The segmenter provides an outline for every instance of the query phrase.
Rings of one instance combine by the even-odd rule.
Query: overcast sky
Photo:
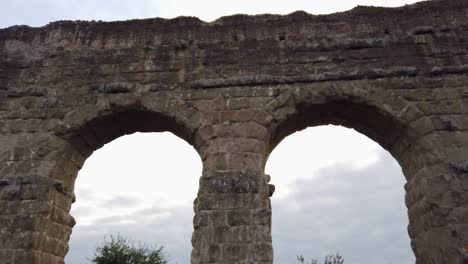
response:
[[[296,133],[284,139],[271,155],[267,164],[266,172],[271,175],[277,190],[272,199],[273,213],[273,235],[275,264],[296,263],[296,255],[300,253],[307,257],[323,258],[325,254],[339,251],[345,258],[347,264],[397,264],[415,263],[406,229],[408,222],[404,198],[404,177],[399,166],[391,156],[376,143],[353,130],[334,126],[321,126]],[[201,162],[195,150],[184,141],[169,133],[138,133],[117,139],[98,150],[87,160],[77,179],[76,188],[77,201],[73,206],[71,214],[78,220],[70,242],[70,251],[66,259],[66,264],[85,264],[92,257],[94,248],[107,236],[119,233],[134,240],[163,245],[173,264],[190,264],[191,237],[193,212],[192,204],[198,190],[198,179],[201,174]],[[263,13],[287,14],[297,10],[304,10],[310,13],[320,14],[344,11],[358,5],[399,6],[416,2],[412,0],[305,0],[281,1],[241,0],[233,1],[211,0],[174,0],[168,1],[136,0],[1,0],[0,19],[0,28],[20,24],[40,27],[54,20],[119,20],[156,17],[170,18],[182,15],[196,16],[206,21],[211,21],[221,16],[238,13],[256,14]]]

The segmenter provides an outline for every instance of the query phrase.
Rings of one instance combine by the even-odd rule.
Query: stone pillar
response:
[[[1,236],[0,264],[10,263],[47,264],[57,264],[64,263],[64,257],[68,250],[68,240],[75,222],[68,212],[68,207],[71,202],[64,189],[63,183],[46,177],[38,176],[26,176],[22,177],[4,177],[0,180],[1,228]]]
[[[403,162],[402,166],[408,179],[406,186],[406,202],[409,212],[409,225],[408,230],[411,240],[411,245],[417,259],[416,264],[464,264],[462,248],[468,245],[468,132],[443,131],[441,132],[434,132],[424,136],[406,150],[402,157]]]
[[[68,242],[75,220],[69,214],[70,207],[73,200],[70,183],[73,179],[65,177],[66,173],[62,170],[67,166],[63,159],[70,160],[70,157],[59,156],[55,148],[57,144],[51,141],[56,137],[49,134],[31,134],[26,133],[0,137],[2,147],[0,155],[2,164],[0,168],[0,264],[64,264],[64,258],[68,250]],[[63,162],[61,169],[56,166],[57,162]]]
[[[273,258],[271,236],[271,206],[269,197],[271,188],[268,184],[268,177],[263,172],[265,160],[265,142],[260,138],[255,136],[261,127],[252,123],[246,123],[239,127],[230,127],[226,124],[222,129],[214,127],[214,135],[218,134],[230,135],[222,137],[210,137],[200,145],[199,150],[203,158],[204,168],[203,174],[200,180],[200,189],[194,204],[195,215],[194,222],[194,232],[192,238],[193,249],[191,263],[195,264],[210,263],[231,263],[272,264]],[[249,131],[253,132],[250,138],[246,136]],[[221,130],[227,133],[220,133]]]

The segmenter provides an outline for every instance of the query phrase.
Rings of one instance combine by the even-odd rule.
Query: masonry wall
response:
[[[74,221],[68,210],[75,199],[73,191],[77,173],[88,156],[104,144],[122,135],[137,132],[171,131],[193,145],[202,158],[204,167],[195,204],[192,264],[213,263],[273,263],[270,196],[274,190],[263,170],[272,149],[286,136],[306,127],[324,124],[335,124],[354,128],[378,142],[398,160],[407,179],[406,200],[410,222],[408,231],[418,264],[464,263],[461,248],[468,244],[468,2],[461,0],[435,0],[395,9],[358,7],[348,12],[318,17],[300,12],[284,16],[269,15],[253,16],[235,15],[207,23],[194,18],[158,19],[111,22],[60,21],[38,28],[18,26],[0,30],[0,264],[36,264],[63,263]]]

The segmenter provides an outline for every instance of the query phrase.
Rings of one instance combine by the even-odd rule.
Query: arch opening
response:
[[[407,231],[408,219],[404,196],[405,192],[404,187],[406,181],[401,168],[392,156],[374,141],[352,129],[331,125],[310,127],[303,131],[290,135],[281,142],[269,158],[266,169],[276,187],[276,191],[272,198],[272,234],[276,263],[294,263],[297,255],[301,254],[307,258],[315,258],[321,261],[325,255],[339,252],[347,263],[414,263],[415,259],[411,249]],[[304,118],[301,123],[295,123],[295,129],[306,124]],[[350,120],[345,120],[348,125]]]
[[[201,161],[195,151],[179,138],[167,132],[165,133],[137,133],[117,138],[93,153],[86,161],[78,175],[75,187],[76,201],[72,207],[71,214],[76,220],[77,224],[73,229],[70,241],[70,249],[65,260],[67,264],[76,264],[83,263],[92,256],[97,245],[102,243],[105,237],[121,235],[136,242],[139,241],[151,244],[164,246],[164,251],[172,261],[183,263],[190,262],[192,224],[193,214],[192,204],[198,190],[198,177],[201,172]],[[182,160],[184,165],[180,166]]]

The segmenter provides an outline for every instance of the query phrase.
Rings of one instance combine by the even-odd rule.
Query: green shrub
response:
[[[167,264],[168,262],[163,252],[163,247],[155,248],[142,243],[137,247],[134,246],[132,242],[118,235],[115,239],[112,235],[109,241],[104,241],[104,245],[96,248],[92,262],[98,264]]]

